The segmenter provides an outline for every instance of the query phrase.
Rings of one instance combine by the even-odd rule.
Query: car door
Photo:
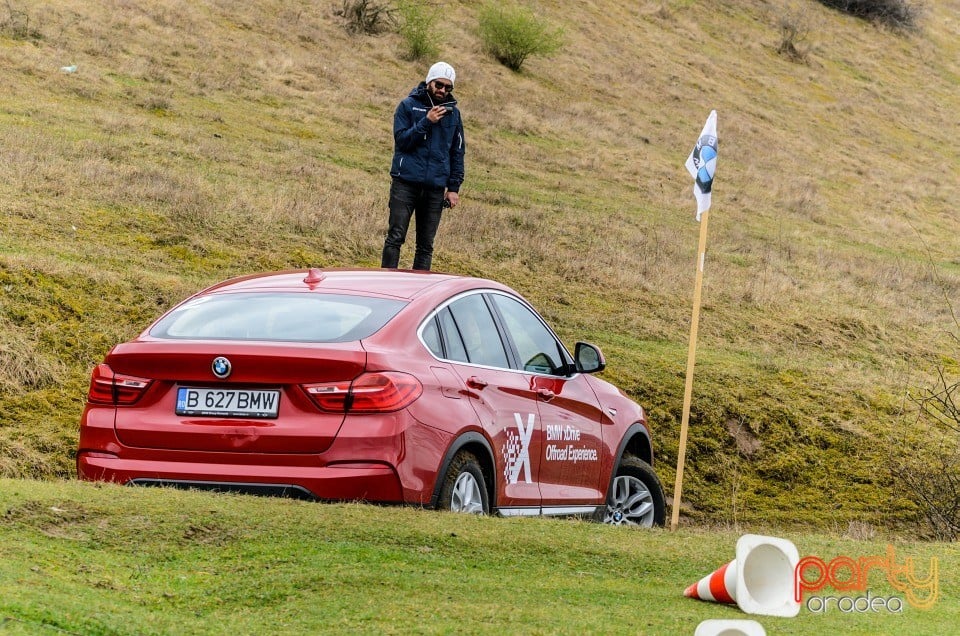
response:
[[[503,326],[508,342],[516,354],[525,383],[536,396],[541,425],[536,432],[540,437],[539,482],[544,514],[567,512],[564,507],[603,503],[605,487],[600,483],[602,438],[601,424],[602,413],[596,396],[583,375],[573,372],[573,361],[560,342],[538,314],[517,298],[500,293],[490,293],[489,297]]]
[[[444,350],[442,356],[467,385],[469,398],[493,446],[497,481],[496,506],[502,514],[538,514],[540,504],[539,474],[543,438],[540,425],[537,394],[524,375],[511,368],[513,364],[483,293],[469,293],[454,300],[437,314]]]

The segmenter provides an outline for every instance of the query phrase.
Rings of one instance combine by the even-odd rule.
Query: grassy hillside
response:
[[[544,310],[566,340],[589,339],[605,349],[611,378],[649,408],[662,481],[673,486],[698,236],[690,179],[682,165],[711,108],[719,112],[720,156],[712,209],[684,495],[691,519],[727,523],[806,523],[826,527],[904,522],[912,510],[885,470],[911,420],[900,415],[908,387],[928,385],[937,366],[958,372],[956,311],[960,311],[960,192],[956,113],[960,111],[960,0],[932,3],[918,33],[897,34],[804,0],[785,5],[761,0],[567,3],[547,0],[527,3],[567,34],[564,48],[550,59],[532,58],[517,75],[483,55],[476,33],[475,3],[443,2],[441,58],[458,68],[457,94],[467,126],[467,176],[460,207],[445,216],[438,238],[434,269],[496,278],[512,285]],[[125,0],[47,2],[11,0],[0,7],[0,306],[0,476],[49,478],[71,476],[76,432],[90,370],[113,343],[132,336],[161,311],[191,291],[231,275],[284,267],[378,265],[385,225],[393,109],[434,60],[404,61],[397,35],[350,36],[333,13],[340,2]],[[777,54],[783,17],[816,25],[807,63],[799,64]]]
[[[701,620],[755,618],[770,634],[929,635],[952,634],[960,614],[957,592],[959,554],[954,544],[898,542],[893,546],[898,566],[913,558],[913,573],[929,587],[912,590],[920,602],[938,595],[929,610],[915,608],[875,569],[867,580],[871,598],[899,597],[903,612],[842,612],[835,603],[824,613],[803,608],[796,618],[748,616],[736,607],[684,598],[683,589],[735,558],[736,532],[689,529],[643,532],[562,520],[484,518],[357,505],[319,505],[293,501],[145,489],[94,488],[91,484],[0,480],[0,627],[4,634],[287,634],[692,634]],[[844,539],[827,534],[787,534],[801,556],[817,556],[829,562],[843,554],[854,559],[887,554],[887,542]],[[815,596],[840,594],[829,586]]]

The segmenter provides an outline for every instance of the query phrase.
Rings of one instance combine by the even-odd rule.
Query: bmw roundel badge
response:
[[[224,379],[226,378],[231,374],[232,366],[229,360],[226,357],[220,356],[214,359],[212,363],[212,371],[217,378]]]

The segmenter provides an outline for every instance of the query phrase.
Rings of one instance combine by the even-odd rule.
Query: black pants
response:
[[[383,248],[381,268],[398,268],[401,247],[405,241],[411,217],[415,215],[416,231],[416,246],[412,270],[431,270],[434,239],[441,219],[444,189],[429,188],[399,180],[393,179],[390,190],[389,211],[389,224]]]

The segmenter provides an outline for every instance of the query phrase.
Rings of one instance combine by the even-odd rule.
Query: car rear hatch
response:
[[[287,343],[146,341],[118,345],[107,357],[104,364],[118,377],[148,380],[149,384],[132,404],[116,407],[115,429],[120,442],[131,447],[196,451],[259,453],[319,453],[325,451],[335,438],[344,419],[343,411],[322,411],[308,395],[304,387],[348,382],[363,372],[366,355],[358,342],[291,345]]]

